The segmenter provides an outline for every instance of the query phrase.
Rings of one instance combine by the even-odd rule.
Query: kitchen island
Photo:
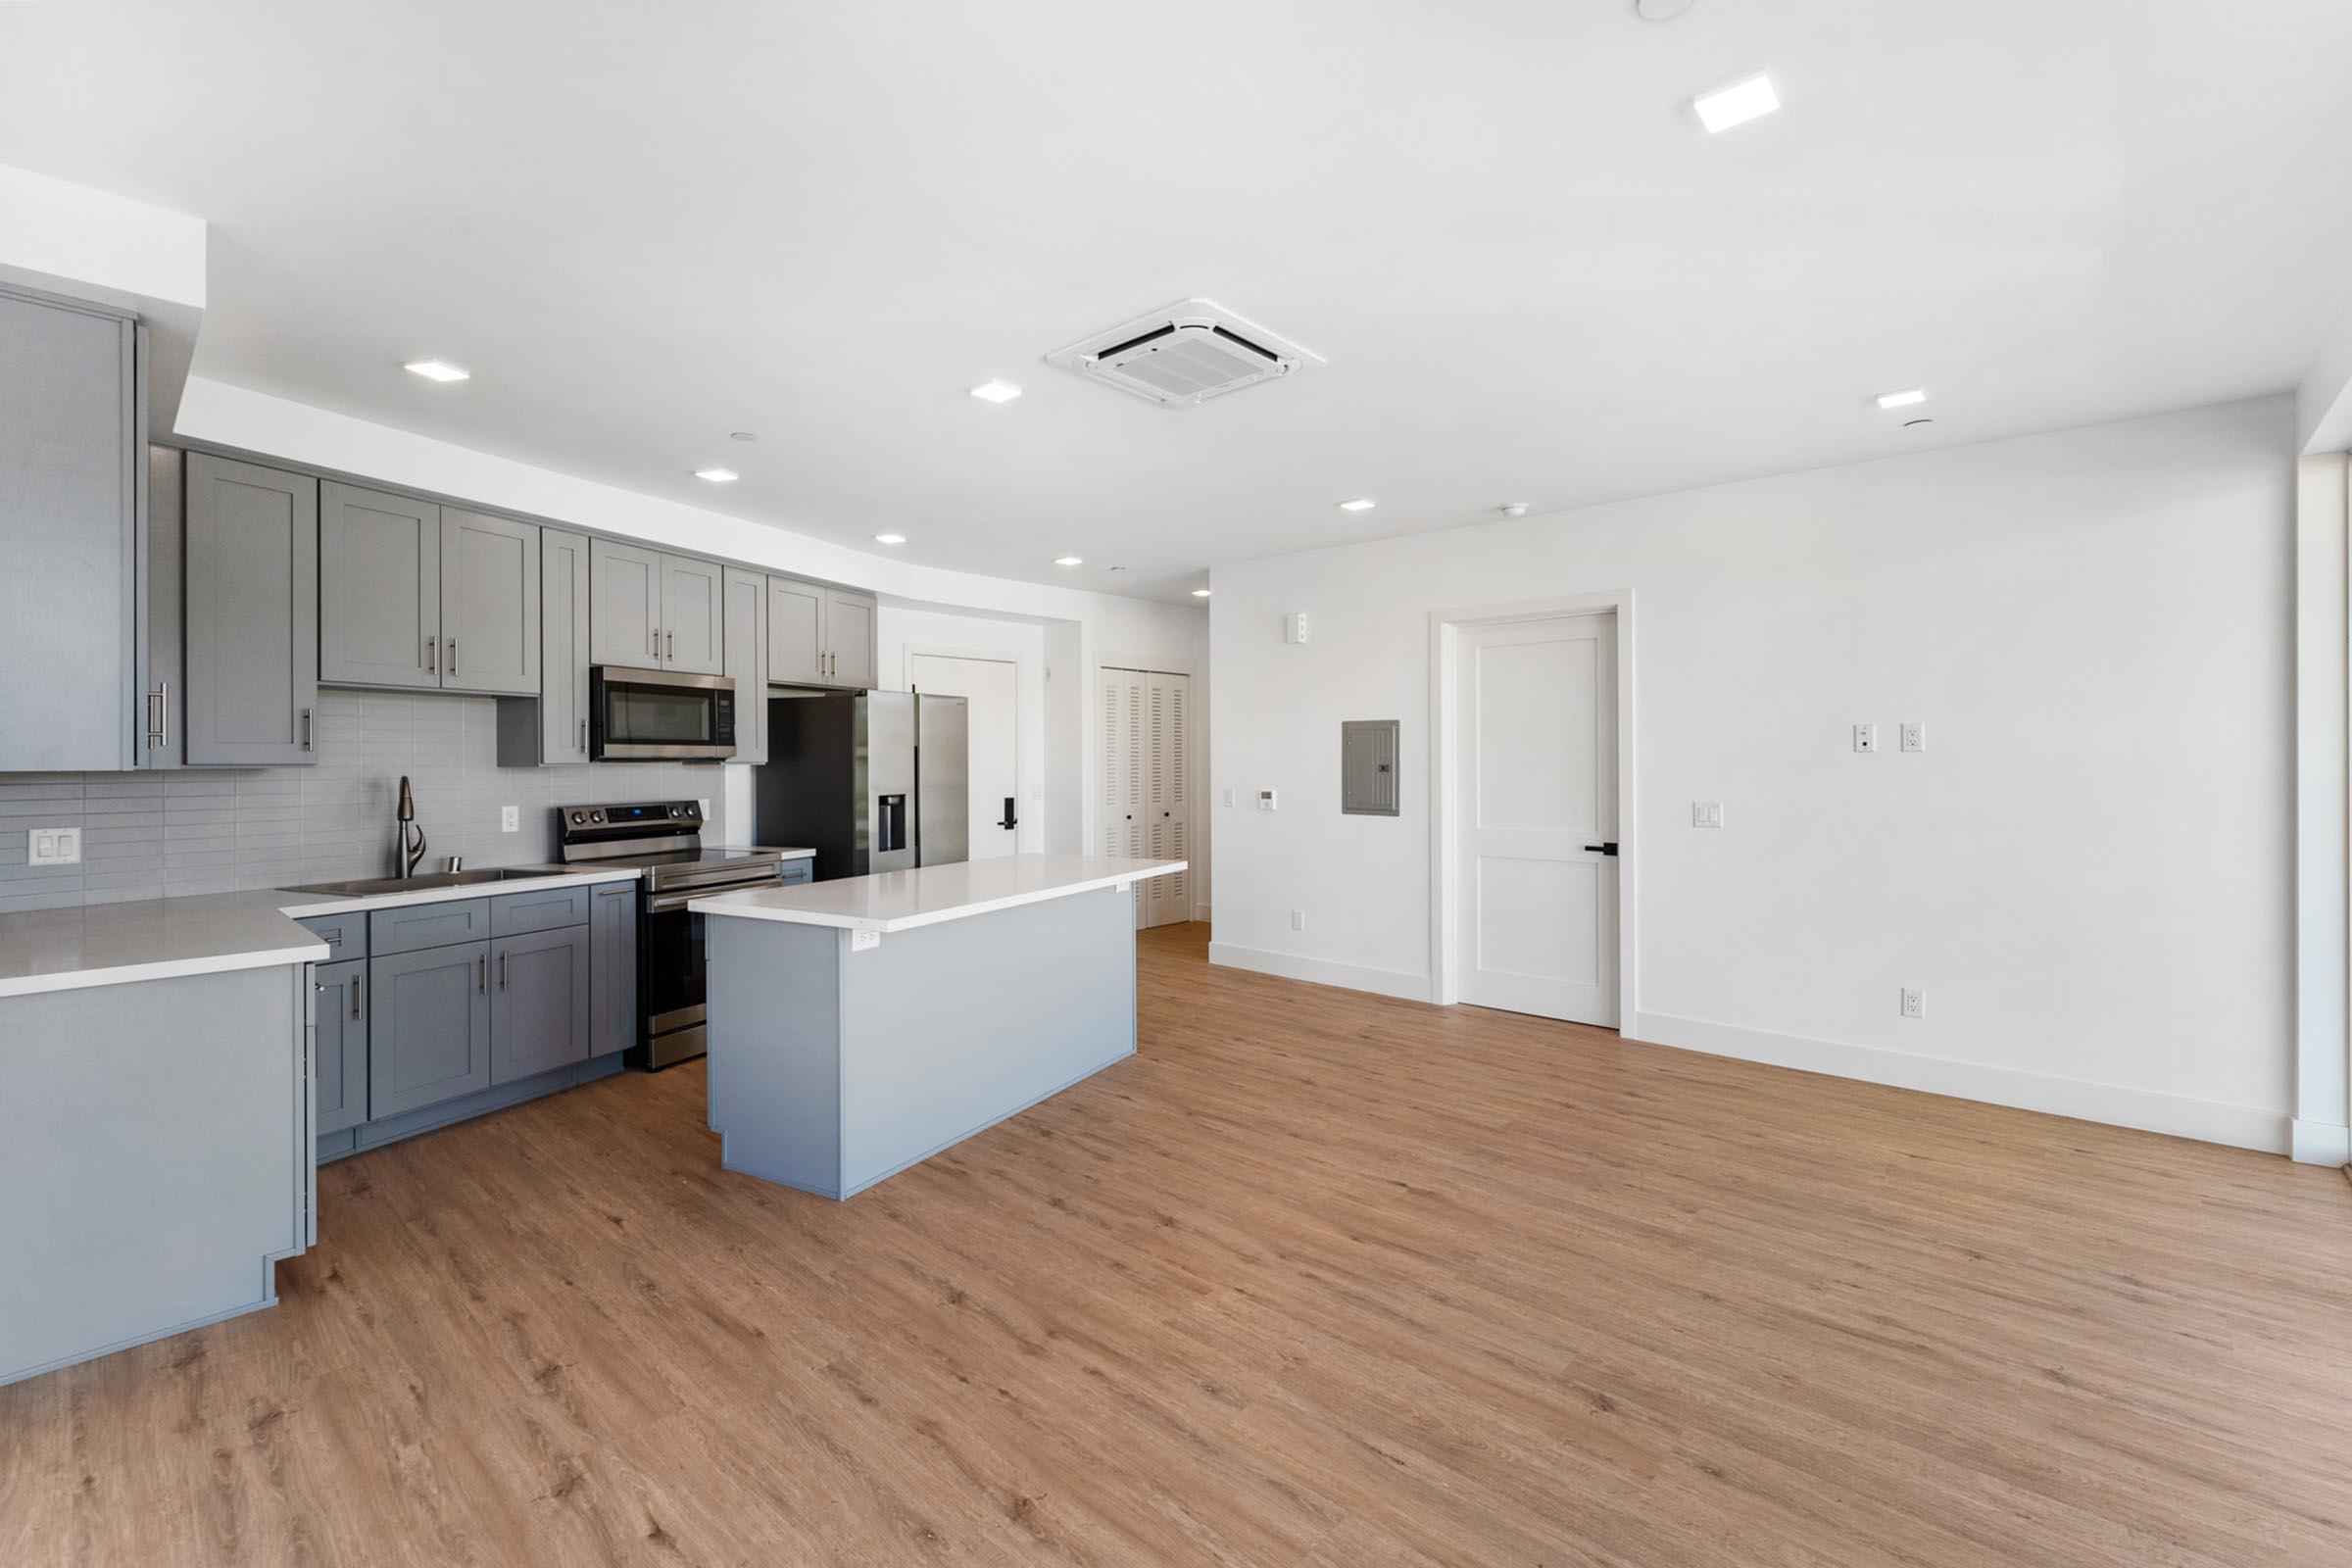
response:
[[[1187,862],[1071,855],[1025,855],[710,897],[689,906],[707,918],[710,1117],[725,1168],[834,1199],[846,1199],[1133,1054],[1135,1038],[1134,883],[1183,870]]]

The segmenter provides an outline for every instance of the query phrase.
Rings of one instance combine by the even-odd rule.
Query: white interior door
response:
[[[1612,1027],[1618,1025],[1618,906],[1615,615],[1604,612],[1461,629],[1451,706],[1455,799],[1455,965],[1461,1002]]]
[[[1154,672],[1146,677],[1144,719],[1149,727],[1145,750],[1149,772],[1146,798],[1146,853],[1154,859],[1189,859],[1189,685],[1188,675]],[[1191,919],[1188,871],[1144,881],[1142,923],[1150,927]]]
[[[969,777],[967,786],[968,858],[974,860],[1010,855],[1018,850],[1017,806],[1020,795],[1017,773],[1017,665],[1011,661],[909,653],[906,660],[907,688],[920,693],[964,697],[967,701]]]

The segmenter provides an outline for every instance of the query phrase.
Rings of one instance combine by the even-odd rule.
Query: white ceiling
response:
[[[1542,510],[2289,388],[2352,295],[2352,7],[2341,0],[1703,0],[1668,24],[1638,20],[1631,0],[733,3],[229,0],[145,5],[0,3],[0,160],[209,219],[213,289],[196,372],[611,482],[857,544],[896,529],[925,563],[1175,598],[1218,561],[1475,520],[1515,500]],[[1048,368],[1040,356],[1148,309],[1207,295],[1328,357],[1329,368],[1189,411],[1163,411]],[[1689,117],[1690,94],[1763,65],[1787,105],[1780,115],[1710,138]],[[1871,395],[1926,384],[1936,424],[1908,433]],[[471,382],[436,388],[398,368],[427,354],[470,368]],[[1027,388],[1003,408],[964,395],[993,375]],[[689,477],[714,462],[744,474],[723,490]]]

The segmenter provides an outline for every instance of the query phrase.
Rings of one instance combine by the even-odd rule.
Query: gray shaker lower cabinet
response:
[[[318,965],[315,972],[316,1049],[316,1131],[320,1137],[356,1126],[368,1119],[368,1029],[367,1018],[367,961],[357,958]]]
[[[637,945],[637,884],[630,881],[595,885],[591,912],[591,1018],[590,1054],[600,1057],[619,1053],[636,1044],[638,1009]]]
[[[274,1261],[304,1251],[312,1239],[313,1180],[308,1021],[313,998],[307,966],[300,963],[0,998],[0,1189],[11,1196],[0,1207],[0,1385],[275,1303]]]
[[[378,956],[369,960],[368,1107],[371,1118],[388,1117],[491,1086],[490,943],[483,941]]]
[[[493,945],[490,1083],[504,1085],[587,1058],[590,1054],[590,929],[582,925],[498,939]]]

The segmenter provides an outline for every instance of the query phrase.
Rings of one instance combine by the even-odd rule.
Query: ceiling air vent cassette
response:
[[[1049,363],[1165,407],[1186,407],[1323,363],[1321,356],[1272,333],[1207,300],[1191,298],[1092,336],[1046,357]]]

